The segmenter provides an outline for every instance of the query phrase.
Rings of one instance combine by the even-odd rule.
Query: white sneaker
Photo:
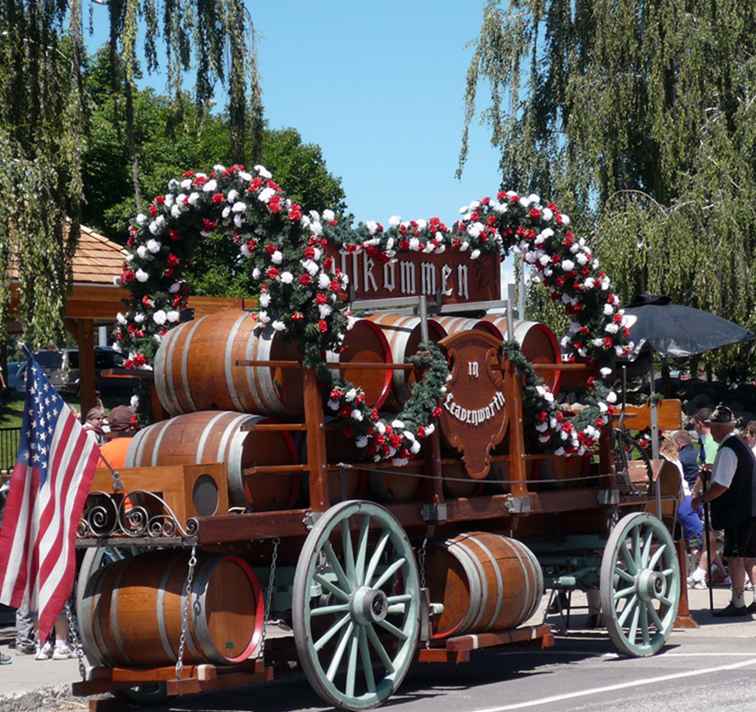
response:
[[[59,660],[68,659],[73,657],[73,652],[71,648],[66,644],[59,645],[56,643],[54,651],[52,655],[52,660]]]
[[[42,646],[37,645],[37,651],[35,656],[35,660],[46,660],[50,658],[53,651],[51,643],[48,641]]]
[[[703,581],[698,580],[696,581],[691,582],[690,587],[691,589],[696,590],[702,590],[707,588],[706,583]]]

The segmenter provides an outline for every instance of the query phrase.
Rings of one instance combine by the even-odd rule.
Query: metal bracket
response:
[[[421,510],[421,516],[425,522],[431,524],[442,523],[447,521],[447,504],[443,502],[441,503],[427,503],[422,505]]]
[[[604,505],[615,505],[620,503],[620,493],[619,489],[602,489],[597,492],[597,499],[599,504]]]
[[[516,514],[525,513],[529,513],[531,510],[531,502],[530,498],[527,494],[526,496],[512,496],[506,500],[505,505],[506,510],[510,513]]]
[[[323,513],[319,512],[307,511],[303,517],[302,522],[307,529],[309,530],[313,528]]]

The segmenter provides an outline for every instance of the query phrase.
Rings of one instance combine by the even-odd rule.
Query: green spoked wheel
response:
[[[680,572],[673,540],[662,521],[648,513],[632,513],[622,518],[611,532],[603,554],[600,578],[600,590],[603,616],[609,635],[620,654],[635,657],[654,655],[665,643],[672,629],[677,614],[681,589]]]
[[[312,687],[325,702],[342,709],[361,710],[379,705],[398,689],[414,658],[419,632],[420,591],[417,568],[410,543],[400,524],[385,508],[371,502],[352,500],[335,505],[322,515],[308,536],[300,554],[294,581],[292,608],[293,627],[299,661]]]

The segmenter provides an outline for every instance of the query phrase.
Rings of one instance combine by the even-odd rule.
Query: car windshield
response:
[[[34,356],[36,360],[43,368],[52,370],[60,368],[62,363],[62,353],[55,351],[44,351],[37,351]]]

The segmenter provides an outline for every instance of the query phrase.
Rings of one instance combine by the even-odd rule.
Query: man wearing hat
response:
[[[112,468],[124,468],[129,444],[138,427],[137,417],[131,407],[123,405],[112,408],[108,418],[109,432],[109,441],[100,447],[103,457]]]
[[[721,617],[742,617],[756,611],[756,604],[746,608],[744,597],[745,565],[752,566],[751,559],[756,559],[756,507],[753,502],[756,497],[756,460],[751,451],[735,433],[736,419],[732,411],[720,404],[710,416],[711,434],[719,446],[712,468],[711,484],[704,494],[695,499],[692,505],[696,506],[702,501],[711,503],[711,524],[714,529],[725,529],[724,557],[728,559],[732,584],[732,600],[727,607],[712,614]]]

